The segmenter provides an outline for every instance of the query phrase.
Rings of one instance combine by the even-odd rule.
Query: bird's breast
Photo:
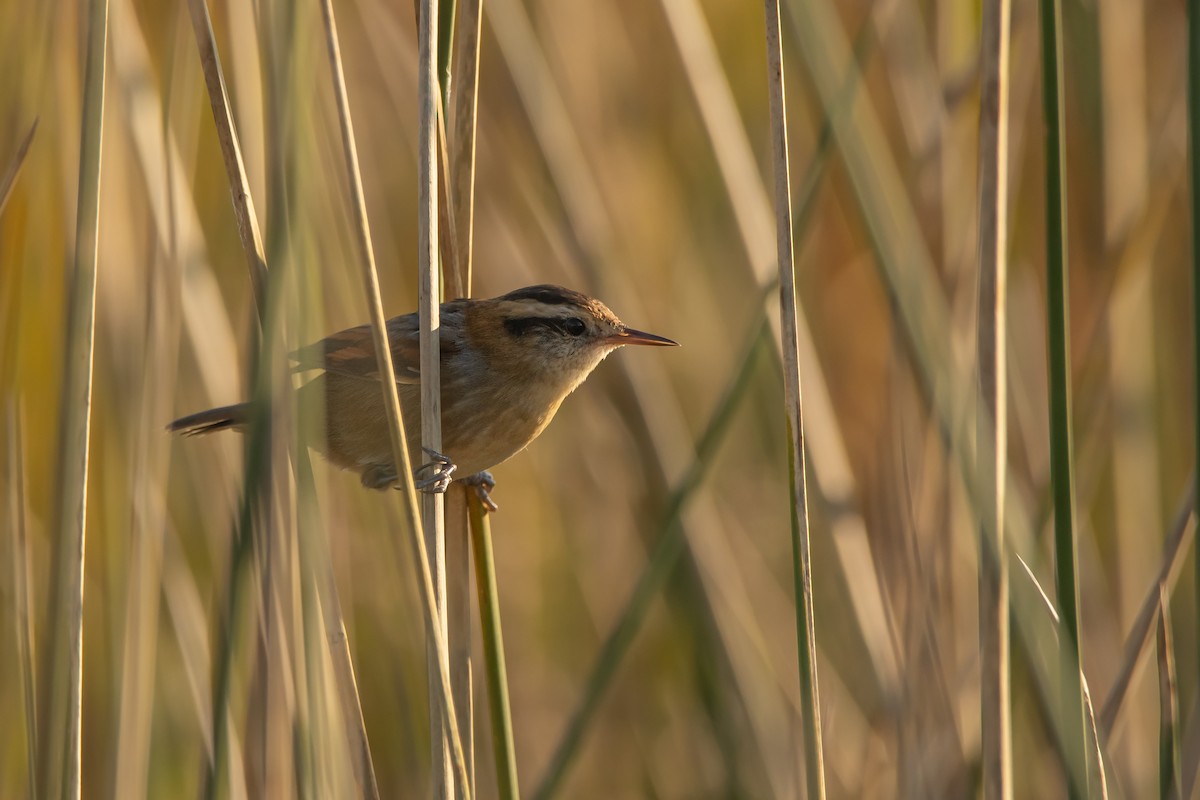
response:
[[[551,421],[566,394],[560,388],[537,381],[519,383],[491,380],[456,380],[443,385],[443,437],[446,453],[459,466],[458,475],[468,475],[490,468],[508,459],[531,443]]]

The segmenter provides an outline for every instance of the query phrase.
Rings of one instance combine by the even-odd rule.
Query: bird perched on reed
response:
[[[474,481],[486,485],[490,478],[485,471],[524,449],[546,428],[566,396],[572,392],[610,352],[623,345],[676,346],[672,340],[626,327],[602,302],[581,293],[550,284],[526,287],[495,298],[454,300],[441,304],[440,352],[443,452],[431,455],[441,462],[435,476],[418,484],[425,491],[445,491],[455,468],[460,476],[485,476]],[[370,327],[366,325],[342,331],[292,353],[296,371],[323,370],[299,390],[302,405],[319,395],[324,407],[324,438],[313,445],[333,464],[359,473],[364,486],[381,490],[397,484],[398,474],[393,458]],[[418,314],[412,313],[388,320],[388,334],[412,464],[426,460],[420,455],[420,388]],[[190,435],[246,427],[250,404],[243,403],[195,413],[172,422],[168,429]]]

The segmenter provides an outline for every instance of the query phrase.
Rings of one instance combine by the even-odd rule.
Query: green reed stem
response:
[[[1055,570],[1061,632],[1062,662],[1062,700],[1065,719],[1064,740],[1070,789],[1072,797],[1087,797],[1086,742],[1080,649],[1076,542],[1074,520],[1074,487],[1070,382],[1069,287],[1066,230],[1067,215],[1062,77],[1061,3],[1057,0],[1041,0],[1041,32],[1046,171],[1047,334],[1048,338],[1051,479],[1054,510]]]
[[[1200,487],[1200,8],[1195,1],[1186,3],[1188,20],[1188,130],[1190,153],[1192,256],[1194,375],[1195,385],[1194,406],[1194,462],[1197,466],[1193,477]],[[1200,544],[1194,546],[1196,621],[1200,632]]]
[[[500,613],[490,522],[478,497],[468,490],[467,497],[472,547],[474,552],[476,579],[492,732],[492,740],[496,765],[498,793],[501,800],[516,800],[520,798]]]
[[[799,675],[808,797],[822,800],[825,796],[825,786],[811,564],[802,391],[798,360],[798,340],[790,174],[786,118],[786,101],[779,0],[765,0],[766,41],[774,175],[776,227],[785,405],[789,443],[790,512]]]

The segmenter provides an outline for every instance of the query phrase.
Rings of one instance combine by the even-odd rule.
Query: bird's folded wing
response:
[[[370,380],[379,380],[379,374],[371,328],[369,325],[361,325],[333,334],[320,341],[292,352],[289,357],[295,362],[293,370],[297,372],[318,369],[346,376]],[[387,324],[396,382],[403,384],[419,384],[420,372],[419,337],[416,314],[410,314],[390,319]]]

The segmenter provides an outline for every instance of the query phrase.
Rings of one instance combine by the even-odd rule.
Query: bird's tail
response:
[[[199,435],[227,429],[242,430],[247,423],[249,414],[249,403],[240,403],[233,405],[210,409],[177,419],[167,426],[169,431],[183,434],[188,436]]]

